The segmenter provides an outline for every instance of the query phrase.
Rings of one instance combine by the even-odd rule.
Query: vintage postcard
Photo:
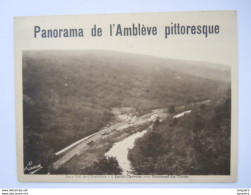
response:
[[[238,103],[237,13],[233,11],[204,11],[198,12],[115,14],[91,15],[15,17],[15,60],[16,92],[16,123],[18,179],[22,181],[39,182],[162,182],[237,182],[238,157],[237,153],[238,127]]]

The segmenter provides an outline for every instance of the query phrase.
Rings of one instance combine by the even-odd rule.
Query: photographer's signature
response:
[[[33,174],[37,172],[38,171],[43,168],[41,165],[42,164],[35,165],[34,166],[32,161],[30,161],[26,166],[24,169],[24,172],[27,172],[29,174]]]

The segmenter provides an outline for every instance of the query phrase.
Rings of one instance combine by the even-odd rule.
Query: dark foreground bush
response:
[[[87,175],[91,174],[98,175],[118,175],[122,173],[122,169],[120,168],[118,163],[116,159],[117,158],[112,157],[108,157],[108,158],[105,157],[95,162],[92,166],[85,168],[82,172],[82,174],[87,174]]]

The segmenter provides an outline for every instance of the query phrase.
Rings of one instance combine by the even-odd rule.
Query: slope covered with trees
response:
[[[222,100],[215,105],[213,101],[207,106],[203,104],[193,108],[191,113],[179,118],[171,118],[167,119],[161,123],[156,122],[151,130],[143,137],[137,140],[133,149],[129,151],[129,158],[132,164],[136,174],[151,174],[186,175],[230,175],[230,143],[231,121],[231,95],[229,90]]]
[[[138,112],[134,113],[139,115],[153,109],[167,107],[170,105],[184,105],[208,99],[219,99],[230,85],[230,71],[228,67],[202,62],[185,61],[171,60],[149,56],[106,51],[23,51],[23,86],[24,134],[24,150],[25,164],[32,160],[34,164],[41,162],[45,168],[53,160],[55,152],[77,140],[96,132],[114,120],[111,108],[116,107],[132,107]]]

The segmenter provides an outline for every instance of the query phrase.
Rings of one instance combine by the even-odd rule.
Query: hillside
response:
[[[202,105],[199,107],[194,106],[191,111],[191,113],[177,119],[170,118],[165,120],[161,123],[155,123],[153,129],[148,131],[145,136],[137,140],[134,148],[130,150],[128,155],[136,174],[165,175],[230,175],[230,148],[231,116],[231,94],[229,90],[226,95],[224,95],[220,102],[216,104],[212,102],[207,105]]]
[[[114,119],[110,108],[119,107],[130,107],[135,108],[138,115],[156,108],[162,108],[171,105],[184,105],[208,99],[218,99],[230,86],[230,71],[228,67],[209,63],[188,61],[172,60],[143,55],[106,51],[90,50],[88,51],[27,51],[23,52],[23,83],[24,105],[24,125],[25,161],[41,162],[46,165],[54,158],[53,154],[58,150],[79,139],[97,131],[110,123]]]

